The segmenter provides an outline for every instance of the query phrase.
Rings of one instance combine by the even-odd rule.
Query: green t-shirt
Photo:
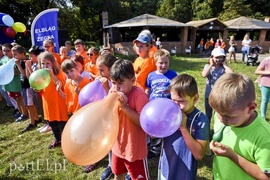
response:
[[[223,132],[223,138],[221,143],[228,146],[232,149],[239,155],[243,157],[249,161],[257,164],[264,173],[270,173],[270,124],[261,117],[261,115],[256,112],[257,116],[255,120],[249,125],[245,127],[238,128],[238,127],[227,126]],[[250,176],[243,170],[227,157],[223,157],[215,155],[213,163],[213,174],[215,180],[230,180],[234,179],[239,180],[241,179],[246,180],[255,179]],[[214,132],[218,131],[222,125],[222,124],[215,114],[214,119]]]
[[[10,92],[21,92],[22,88],[20,77],[20,74],[16,75],[15,75],[11,82],[5,85],[2,85],[2,89],[5,91]],[[5,56],[5,57],[0,60],[4,63],[2,64],[6,64],[9,60],[9,58]]]

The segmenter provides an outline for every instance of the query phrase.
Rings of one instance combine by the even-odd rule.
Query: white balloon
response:
[[[14,67],[15,63],[14,59],[9,60],[6,64],[5,64],[1,66],[0,67],[0,85],[5,85],[11,82],[14,77]]]

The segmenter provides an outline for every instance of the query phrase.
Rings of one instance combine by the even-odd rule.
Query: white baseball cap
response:
[[[211,54],[212,56],[216,57],[221,56],[225,56],[225,53],[223,49],[219,47],[218,47],[214,48],[214,49]]]

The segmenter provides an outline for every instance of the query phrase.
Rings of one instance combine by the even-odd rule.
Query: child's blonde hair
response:
[[[234,73],[226,73],[220,77],[215,83],[209,97],[209,103],[210,105],[215,111],[220,112],[225,112],[223,113],[229,112],[232,110],[239,109],[243,110],[245,108],[249,106],[251,102],[255,100],[255,89],[253,81],[247,76],[242,74]]]
[[[169,51],[168,51],[165,49],[159,49],[156,53],[155,51],[154,57],[154,61],[157,62],[159,58],[164,57],[168,57],[166,58],[170,59],[170,55]]]
[[[48,52],[42,52],[38,57],[38,61],[39,69],[43,68],[42,67],[41,62],[42,59],[45,59],[51,62],[52,64],[52,69],[54,74],[57,75],[59,74],[60,70],[60,66],[55,59],[52,53]]]
[[[180,74],[171,80],[169,88],[171,92],[173,89],[178,95],[180,97],[186,97],[184,96],[194,97],[197,93],[198,95],[198,90],[197,83],[194,77],[191,76],[187,74]]]

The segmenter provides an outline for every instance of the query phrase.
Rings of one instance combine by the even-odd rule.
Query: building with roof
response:
[[[107,38],[109,43],[114,45],[115,49],[125,53],[129,53],[134,54],[132,41],[137,38],[138,35],[142,30],[147,29],[151,31],[153,39],[154,40],[159,36],[162,43],[162,47],[169,50],[173,49],[175,53],[179,54],[184,52],[185,47],[193,44],[194,39],[188,39],[188,35],[189,28],[193,28],[192,26],[176,21],[149,14],[145,14],[114,24],[105,27],[107,30]]]
[[[229,48],[228,42],[231,35],[234,35],[237,43],[237,51],[240,52],[242,45],[242,40],[245,34],[249,34],[252,41],[252,45],[258,45],[262,47],[264,52],[268,52],[270,45],[270,23],[268,18],[268,22],[246,17],[241,17],[224,22],[221,21],[217,18],[213,18],[187,22],[188,23],[183,23],[165,18],[149,14],[145,14],[114,24],[103,27],[107,33],[106,38],[107,42],[103,44],[112,44],[115,49],[124,54],[135,54],[132,42],[142,30],[147,29],[151,31],[154,40],[158,37],[160,37],[162,43],[162,47],[177,54],[185,54],[187,47],[191,47],[193,53],[196,49],[202,37],[204,40],[212,38],[215,40],[221,37],[226,43],[225,51]]]

